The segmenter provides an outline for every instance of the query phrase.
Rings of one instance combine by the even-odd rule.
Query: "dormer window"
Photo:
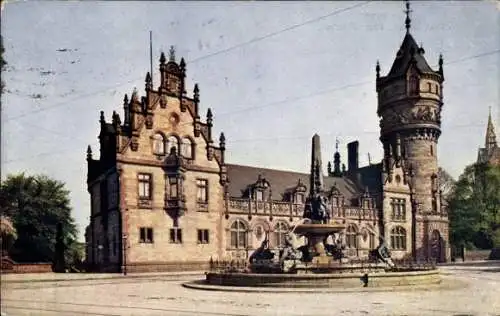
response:
[[[153,137],[153,150],[154,154],[160,155],[164,155],[165,153],[165,144],[164,139],[162,135],[158,133],[156,133]]]
[[[261,190],[256,190],[255,195],[257,201],[263,201],[264,197],[263,191]]]
[[[295,200],[297,204],[303,204],[304,202],[304,194],[302,193],[296,193],[296,195]]]

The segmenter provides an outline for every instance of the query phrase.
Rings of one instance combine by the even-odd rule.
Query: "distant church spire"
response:
[[[494,148],[497,147],[496,135],[495,134],[494,127],[491,116],[491,108],[490,106],[489,111],[487,127],[485,142],[485,147],[487,151],[489,151]]]
[[[410,5],[409,0],[406,0],[406,8],[405,12],[406,14],[405,25],[407,32],[408,34],[411,26],[411,23],[410,12],[412,12],[410,8]]]

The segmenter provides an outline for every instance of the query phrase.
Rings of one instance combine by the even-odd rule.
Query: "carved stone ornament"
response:
[[[139,144],[138,141],[137,137],[133,137],[131,141],[130,146],[132,150],[133,151],[137,151],[138,149]]]
[[[160,103],[160,107],[162,108],[166,108],[167,104],[167,101],[165,97],[161,97],[159,103]]]

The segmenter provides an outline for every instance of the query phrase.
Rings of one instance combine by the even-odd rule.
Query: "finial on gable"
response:
[[[87,150],[87,160],[91,160],[92,158],[92,150],[90,145],[88,145]]]
[[[405,12],[406,14],[405,25],[407,32],[408,34],[411,26],[411,23],[410,12],[412,12],[410,8],[410,4],[408,0],[406,0],[406,8]]]
[[[175,50],[174,46],[170,46],[169,53],[169,62],[175,62]]]

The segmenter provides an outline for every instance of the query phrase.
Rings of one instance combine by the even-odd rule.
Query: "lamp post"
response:
[[[103,249],[103,245],[98,245],[97,248],[98,265],[98,267],[99,272],[101,272],[101,253],[102,255],[101,250]]]
[[[122,237],[122,245],[123,251],[122,249],[123,257],[123,275],[126,276],[127,274],[127,269],[126,252],[127,247],[126,243],[127,239],[127,235],[125,234],[123,234]]]

